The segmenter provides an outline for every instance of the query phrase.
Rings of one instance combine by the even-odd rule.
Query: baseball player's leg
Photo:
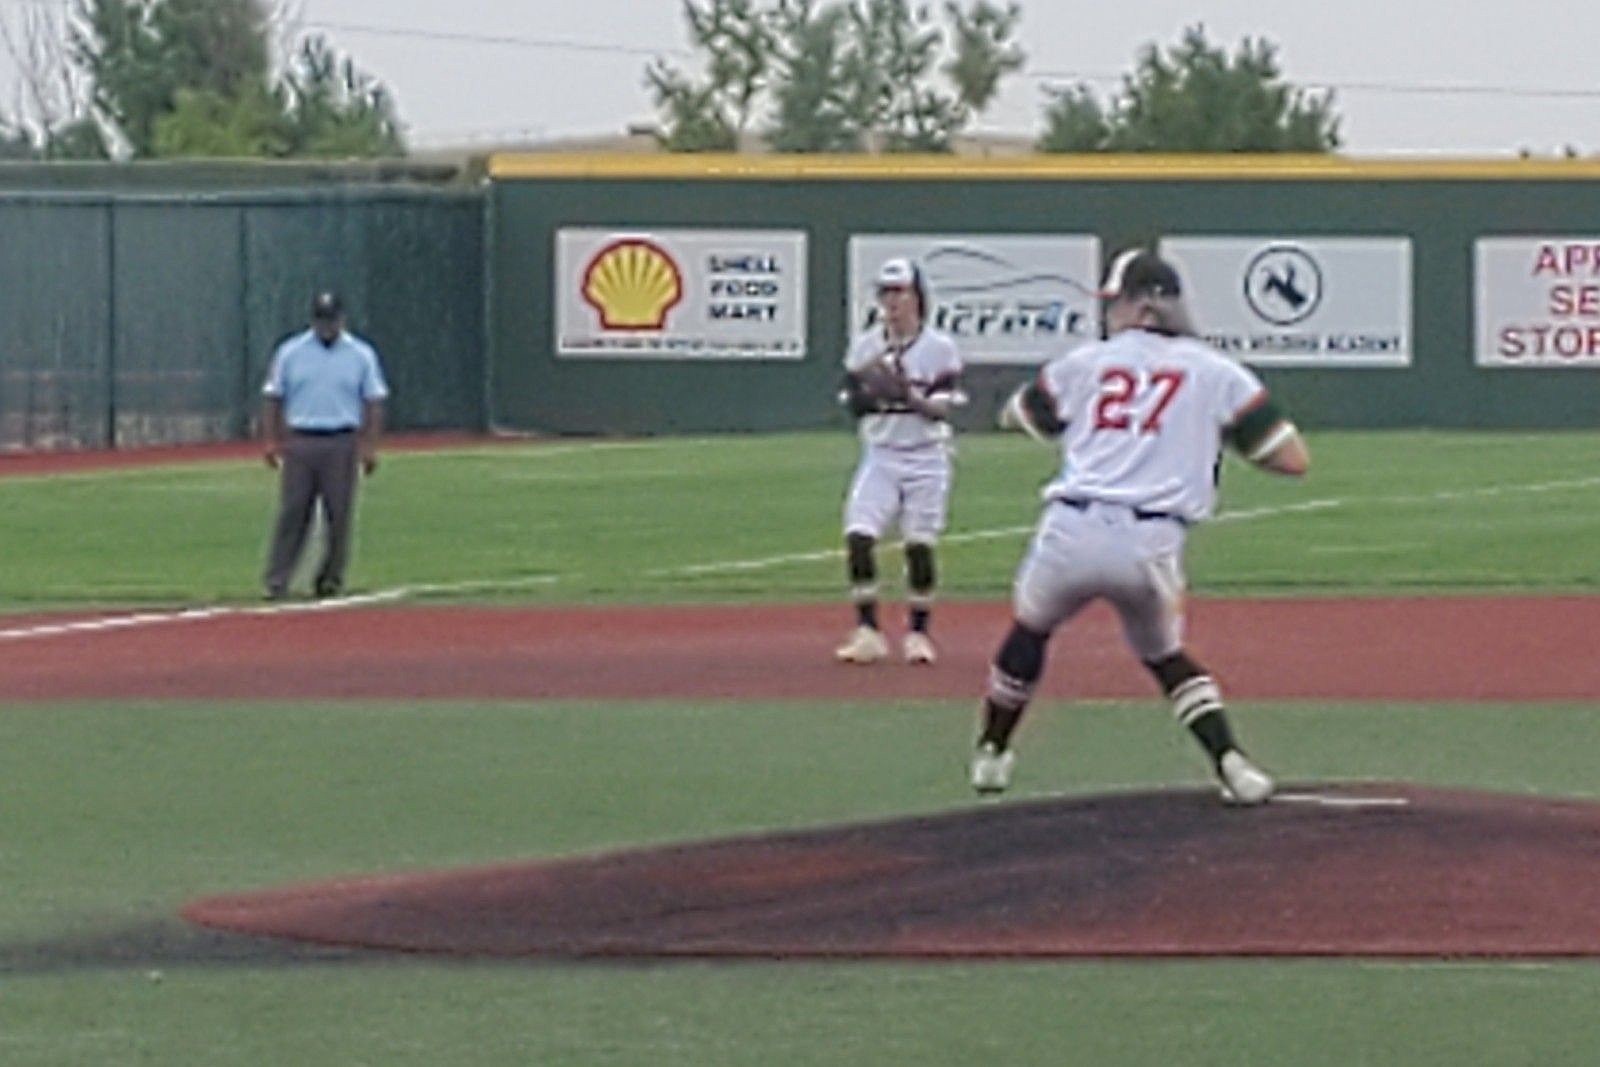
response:
[[[844,662],[865,664],[879,661],[887,655],[888,646],[879,628],[876,546],[884,531],[894,520],[899,508],[899,491],[892,474],[881,458],[870,452],[862,457],[846,498],[844,516],[847,576],[857,624],[844,644],[836,650],[836,658]]]
[[[306,455],[305,440],[291,437],[285,444],[282,452],[278,509],[263,579],[264,591],[269,598],[280,598],[287,593],[291,576],[302,550],[311,517],[311,511],[315,496],[315,472]]]
[[[1227,718],[1220,688],[1207,670],[1182,649],[1160,659],[1145,661],[1171,702],[1174,714],[1180,724],[1188,728],[1207,753],[1222,787],[1224,800],[1240,804],[1259,804],[1269,799],[1276,788],[1272,778],[1252,762],[1239,747]]]
[[[902,526],[904,532],[908,597],[908,629],[904,650],[905,659],[911,664],[932,664],[938,655],[929,633],[937,580],[935,545],[945,527],[951,478],[949,460],[942,453],[918,462],[917,467],[905,481]]]
[[[936,662],[937,652],[929,632],[937,577],[934,544],[927,542],[906,541],[905,550],[908,597],[908,631],[905,637],[903,652],[907,663],[928,665]]]
[[[316,595],[323,597],[336,595],[342,590],[349,552],[349,544],[357,482],[358,458],[357,440],[354,434],[327,439],[318,466],[318,479],[327,527],[327,540],[325,556],[319,568],[315,584]]]
[[[996,793],[1008,788],[1015,756],[1010,746],[1012,738],[1025,712],[1044,669],[1049,633],[1036,631],[1015,620],[996,653],[991,666],[987,691],[983,701],[981,730],[971,770],[971,783],[980,793]]]
[[[1161,686],[1180,725],[1187,728],[1206,752],[1223,787],[1225,798],[1233,802],[1251,804],[1266,801],[1274,790],[1272,780],[1249,761],[1240,750],[1227,717],[1220,687],[1208,671],[1185,651],[1182,644],[1182,599],[1185,582],[1179,554],[1166,552],[1149,559],[1142,568],[1147,581],[1114,595],[1113,602],[1121,616],[1127,641]]]
[[[1016,577],[1013,596],[1014,619],[993,660],[981,712],[981,730],[971,768],[971,783],[979,793],[998,793],[1008,787],[1016,756],[1010,745],[1044,670],[1047,642],[1055,629],[1075,616],[1095,595],[1094,578],[1073,555],[1059,550],[1073,539],[1058,527],[1062,517],[1047,514]]]

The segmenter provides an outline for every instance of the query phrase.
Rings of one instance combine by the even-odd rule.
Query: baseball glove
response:
[[[860,391],[865,399],[876,402],[881,408],[904,402],[907,396],[908,384],[903,374],[891,358],[885,357],[869,363],[855,374]]]

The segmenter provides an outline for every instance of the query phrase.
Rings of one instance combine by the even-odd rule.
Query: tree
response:
[[[1111,133],[1111,120],[1092,91],[1082,84],[1064,89],[1052,89],[1054,101],[1046,112],[1047,128],[1036,147],[1045,152],[1095,152],[1108,150]]]
[[[33,142],[27,131],[17,128],[8,121],[0,122],[0,161],[9,161],[36,159],[37,152]]]
[[[227,97],[215,90],[179,89],[175,107],[156,121],[152,155],[162,158],[279,158],[290,154],[292,136],[279,98],[258,86]]]
[[[951,0],[942,9],[949,26],[938,20],[930,6],[905,0],[771,0],[762,8],[757,0],[683,0],[694,45],[706,58],[706,75],[699,81],[662,62],[651,64],[646,77],[663,118],[662,145],[673,150],[726,150],[736,147],[764,100],[768,106],[763,137],[777,151],[948,151],[953,137],[993,101],[1004,76],[1020,68],[1024,56],[1011,41],[1021,12],[1014,3],[1003,8],[978,0],[964,8]]]
[[[696,84],[680,72],[659,62],[648,69],[647,78],[664,118],[664,132],[657,135],[661,146],[675,152],[731,151],[737,148],[738,132],[720,105],[721,88],[711,83]]]
[[[155,154],[158,121],[177,108],[181,91],[224,100],[242,96],[270,84],[266,12],[259,0],[81,0],[80,25],[72,30],[72,56],[93,81],[93,102],[124,133],[139,158]]]
[[[664,146],[675,151],[729,150],[737,146],[739,134],[745,130],[765,82],[773,51],[769,14],[756,6],[754,0],[711,0],[703,8],[693,0],[684,0],[684,10],[693,45],[706,55],[706,79],[698,83],[663,61],[657,60],[647,69],[647,82],[668,119],[667,130],[661,139]]]
[[[965,107],[975,112],[981,112],[995,99],[1003,76],[1020,70],[1025,61],[1025,53],[1010,40],[1020,19],[1021,10],[1014,2],[1003,9],[982,2],[976,3],[970,11],[964,11],[956,3],[947,0],[945,7],[948,16],[953,22],[953,56],[944,68]]]
[[[384,89],[319,37],[305,38],[288,61],[274,64],[275,40],[284,11],[270,12],[262,0],[78,0],[77,24],[71,31],[70,57],[89,79],[94,113],[124,138],[135,158],[228,155],[264,157],[311,156],[370,156],[399,153],[402,145],[392,100]]]
[[[1245,38],[1232,56],[1207,42],[1202,25],[1188,28],[1179,43],[1164,54],[1152,44],[1141,53],[1134,72],[1124,77],[1121,93],[1104,109],[1091,91],[1082,84],[1054,92],[1055,99],[1046,112],[1046,130],[1039,142],[1040,150],[1058,152],[1329,152],[1339,147],[1339,119],[1334,112],[1332,92],[1316,94],[1283,83],[1276,48],[1268,42]]]
[[[843,68],[849,109],[871,148],[892,151],[948,151],[950,136],[961,126],[961,114],[956,98],[924,84],[938,58],[942,37],[928,7],[912,8],[909,0],[865,0],[849,7],[852,38]]]
[[[839,73],[843,62],[845,9],[837,5],[818,10],[814,0],[781,0],[774,18],[773,100],[772,127],[767,134],[768,143],[777,152],[854,152],[861,148],[861,131],[850,112],[841,89]]]
[[[290,134],[290,154],[303,157],[336,157],[403,154],[403,143],[392,98],[383,86],[359,70],[349,57],[338,54],[325,39],[315,36],[304,39],[283,83]]]
[[[70,59],[65,9],[39,6],[0,12],[0,39],[15,71],[14,102],[8,113],[0,117],[0,136],[5,140],[0,152],[7,159],[105,158],[108,153],[99,127],[92,114],[88,80]]]

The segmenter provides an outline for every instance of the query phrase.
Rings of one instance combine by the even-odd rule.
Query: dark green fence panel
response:
[[[378,348],[393,394],[389,407],[390,424],[397,429],[480,429],[485,425],[483,391],[484,364],[482,202],[477,194],[450,197],[387,195],[330,200],[289,201],[249,206],[245,222],[246,294],[249,361],[247,373],[254,397],[263,381],[272,350],[286,335],[304,329],[311,296],[320,289],[336,289],[346,300],[351,328]]]
[[[366,260],[372,267],[368,289],[371,337],[381,349],[394,395],[394,416],[400,425],[417,428],[485,428],[486,328],[483,297],[485,281],[483,199],[478,195],[452,202],[406,203],[380,200],[366,205]]]
[[[115,443],[146,445],[216,440],[239,436],[246,429],[239,403],[244,370],[243,313],[240,298],[243,264],[240,254],[241,209],[232,206],[203,203],[128,202],[117,204],[111,259],[115,333],[111,383]]]
[[[368,187],[295,190],[60,193],[11,191],[0,183],[0,449],[80,448],[198,442],[242,437],[256,430],[261,385],[276,342],[305,327],[311,297],[318,289],[333,288],[345,295],[352,327],[377,344],[392,385],[389,425],[396,430],[484,428],[483,197],[477,190],[432,190]]]
[[[107,266],[111,243],[111,213],[107,205],[90,199],[70,204],[17,196],[0,199],[0,449],[42,449],[109,445],[110,439],[111,304]]]

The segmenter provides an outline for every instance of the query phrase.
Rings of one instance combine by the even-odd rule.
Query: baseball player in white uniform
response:
[[[905,545],[909,622],[901,651],[906,663],[928,665],[937,659],[937,650],[928,633],[936,582],[935,545],[945,526],[951,481],[951,411],[967,400],[959,385],[963,362],[951,337],[927,326],[928,292],[922,273],[914,262],[898,257],[885,262],[874,279],[883,321],[855,337],[844,360],[845,385],[839,397],[857,417],[862,450],[843,510],[848,572],[857,625],[835,655],[842,663],[869,664],[884,660],[890,648],[879,626],[876,544],[897,523]]]
[[[1060,476],[1044,489],[1045,509],[1014,583],[1014,621],[994,660],[982,713],[982,731],[971,767],[971,785],[982,794],[1007,789],[1016,757],[1009,743],[1044,669],[1047,641],[1054,630],[1096,598],[1108,599],[1120,616],[1127,642],[1162,687],[1177,719],[1203,745],[1228,803],[1260,804],[1272,797],[1274,780],[1241,751],[1228,724],[1219,685],[1183,648],[1184,547],[1187,529],[1212,515],[1223,444],[1269,472],[1304,475],[1310,458],[1298,430],[1276,407],[1254,373],[1193,336],[1177,272],[1153,252],[1132,248],[1112,261],[1103,290],[1107,339],[1078,349],[1046,365],[1036,380],[1015,393],[1002,412],[1001,423],[1046,440],[1059,439],[1064,461]]]

